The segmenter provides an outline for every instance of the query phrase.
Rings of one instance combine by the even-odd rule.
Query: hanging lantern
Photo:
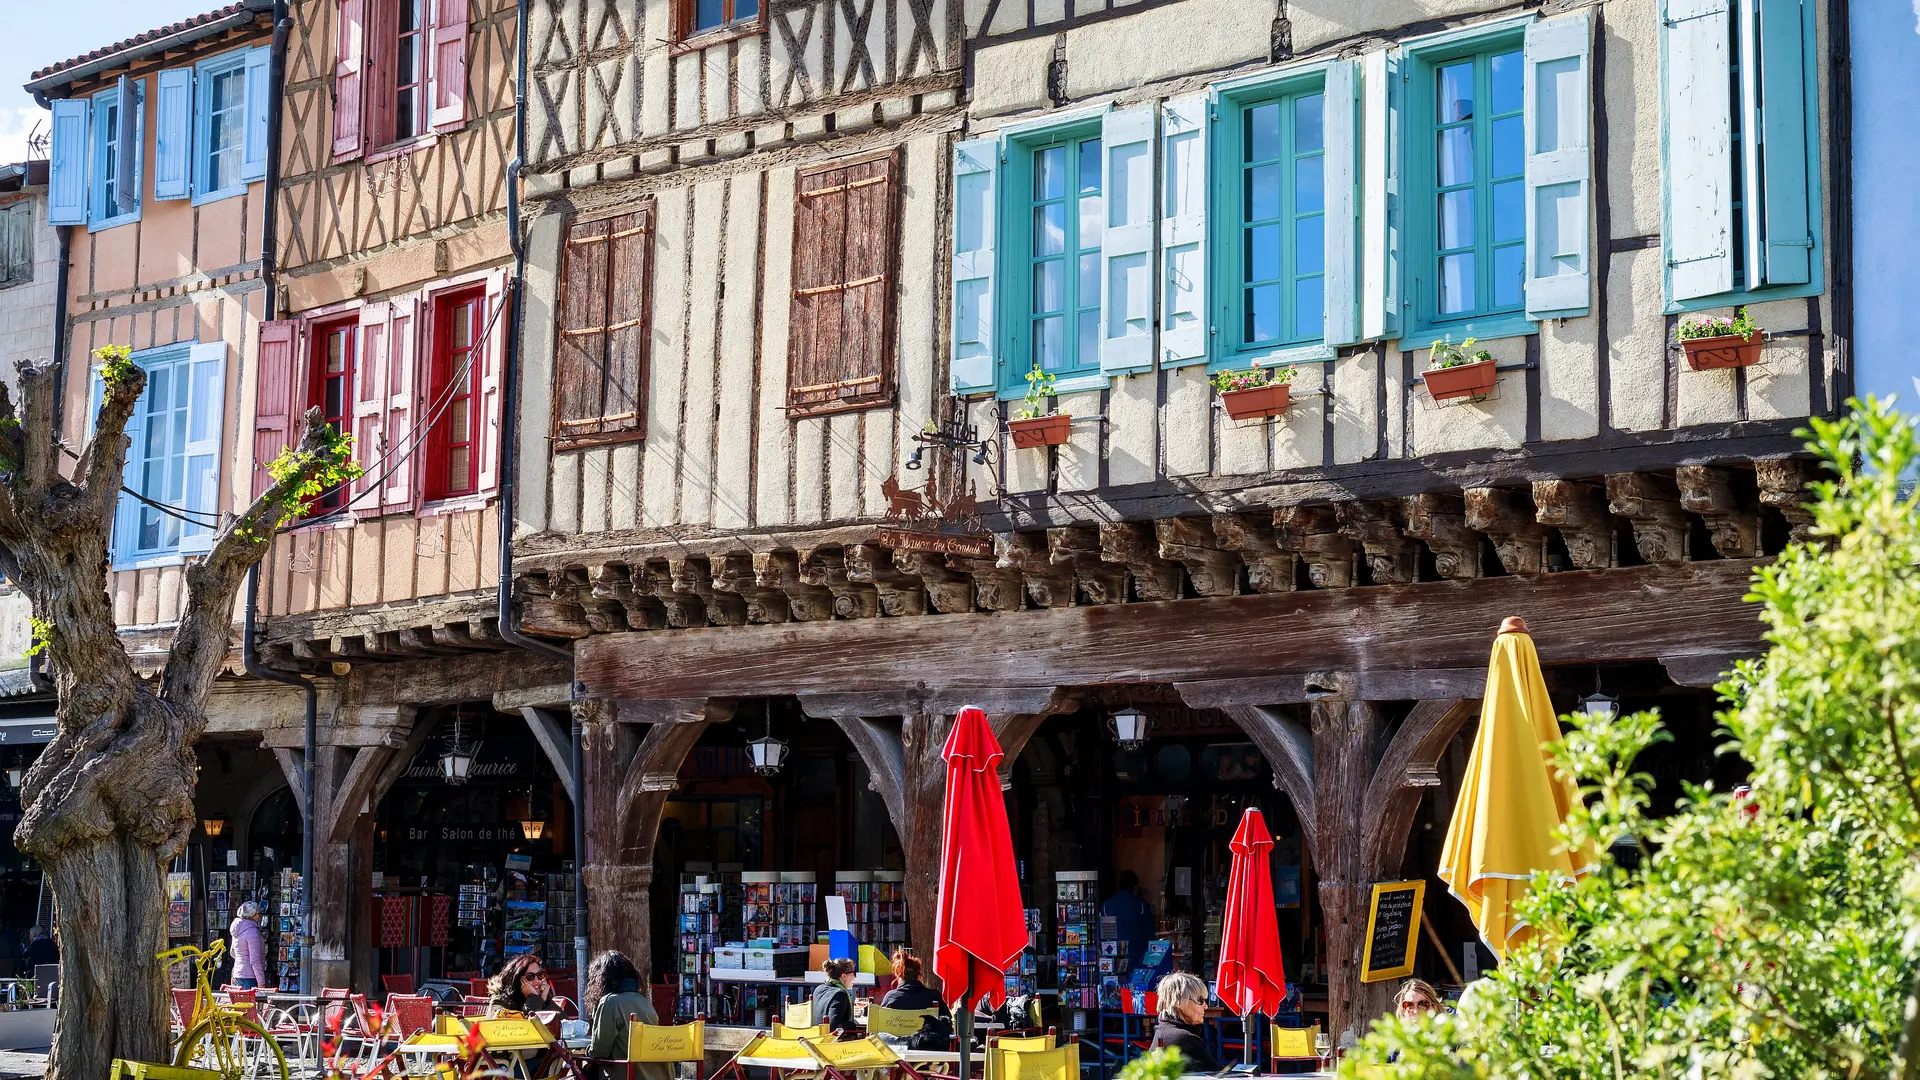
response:
[[[464,739],[461,713],[455,712],[455,733],[440,758],[440,765],[445,781],[451,785],[462,785],[469,779],[477,754],[477,746],[470,744]]]
[[[769,715],[765,734],[761,738],[748,741],[751,765],[755,772],[763,776],[769,776],[776,773],[782,768],[788,752],[786,743],[772,736]]]
[[[1109,730],[1122,750],[1137,750],[1145,744],[1149,725],[1148,717],[1142,710],[1130,706],[1115,711],[1109,717]]]
[[[17,764],[6,768],[5,773],[8,784],[16,791],[23,785],[25,769]]]
[[[543,836],[545,822],[543,820],[530,819],[519,821],[525,839],[531,841],[538,841]]]
[[[202,819],[202,826],[207,836],[211,838],[220,836],[224,829],[225,823],[224,819],[214,818]]]

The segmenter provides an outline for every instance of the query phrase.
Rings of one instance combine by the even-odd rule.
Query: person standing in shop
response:
[[[259,920],[261,915],[258,905],[253,900],[241,903],[229,927],[230,952],[232,959],[232,984],[241,989],[255,989],[264,983],[264,939]]]
[[[1119,938],[1126,943],[1128,969],[1138,967],[1144,957],[1148,940],[1152,937],[1155,929],[1154,909],[1139,895],[1140,880],[1134,870],[1128,869],[1119,873],[1115,891],[1102,906],[1101,915],[1115,919]]]

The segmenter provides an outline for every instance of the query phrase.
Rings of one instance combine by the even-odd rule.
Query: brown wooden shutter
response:
[[[554,399],[555,441],[561,446],[622,441],[644,437],[653,213],[651,202],[635,212],[615,218],[574,224],[569,229],[562,258],[560,326],[556,351]]]
[[[835,164],[800,175],[796,205],[789,361],[789,414],[803,416],[886,404],[892,397],[892,335],[897,215],[897,151]]]
[[[273,483],[268,467],[299,434],[294,431],[300,412],[300,380],[297,376],[304,323],[299,319],[264,321],[259,326],[254,447],[254,471],[251,496],[257,500]]]

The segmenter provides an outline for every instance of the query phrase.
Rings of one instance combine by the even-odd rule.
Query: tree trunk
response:
[[[163,851],[128,836],[110,836],[69,848],[45,866],[56,896],[69,898],[60,908],[60,957],[59,1012],[48,1063],[48,1076],[97,1078],[110,1075],[113,1058],[166,1062],[168,1021],[166,983],[152,957],[167,947]]]

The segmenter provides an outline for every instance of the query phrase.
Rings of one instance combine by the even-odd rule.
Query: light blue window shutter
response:
[[[995,262],[997,178],[1000,152],[998,139],[984,138],[956,143],[954,154],[955,194],[953,270],[954,309],[951,381],[954,394],[967,394],[995,389]]]
[[[270,50],[264,46],[250,49],[246,58],[244,139],[241,178],[247,181],[264,180],[268,151],[267,138],[268,116],[271,100],[269,84],[270,66]]]
[[[1755,146],[1761,161],[1746,175],[1760,178],[1761,198],[1750,193],[1742,204],[1747,208],[1748,232],[1759,250],[1747,265],[1759,268],[1759,285],[1805,284],[1811,280],[1813,193],[1807,153],[1807,122],[1814,93],[1810,66],[1812,22],[1802,0],[1765,0],[1754,14],[1754,0],[1744,0],[1748,42],[1757,39],[1759,93],[1746,93],[1746,130],[1761,133],[1748,143]],[[1748,64],[1742,69],[1750,73],[1756,65]]]
[[[1675,301],[1726,293],[1733,289],[1731,95],[1729,0],[1667,0],[1664,28],[1664,114],[1667,176],[1665,218],[1670,299]]]
[[[154,198],[160,200],[187,198],[190,194],[191,152],[193,122],[193,92],[194,72],[192,68],[162,70],[158,75],[156,111],[157,120]]]
[[[1400,320],[1401,201],[1400,155],[1401,59],[1395,50],[1381,50],[1362,57],[1361,230],[1361,340],[1391,339],[1398,336]]]
[[[1590,114],[1590,24],[1584,13],[1530,23],[1525,38],[1525,96],[1527,270],[1525,284],[1526,314],[1533,319],[1570,317],[1587,314],[1591,301],[1590,251],[1591,187]]]
[[[88,199],[86,165],[89,155],[89,102],[83,99],[56,99],[51,102],[52,115],[50,137],[49,196],[48,216],[50,225],[85,224]]]
[[[1162,308],[1161,352],[1163,362],[1174,363],[1207,358],[1209,347],[1207,210],[1212,94],[1202,93],[1167,101],[1162,109],[1162,252],[1161,256]]]
[[[108,216],[134,213],[140,205],[141,181],[141,116],[144,100],[144,79],[134,79],[126,74],[117,79],[118,123],[112,135],[116,143],[116,167],[115,206],[105,209]]]
[[[176,377],[187,377],[189,387],[186,441],[184,445],[185,469],[184,508],[197,518],[216,521],[220,514],[219,486],[226,383],[225,368],[228,346],[223,342],[193,344],[186,363],[176,368]],[[181,552],[201,552],[211,549],[214,528],[187,521],[181,526]]]
[[[1150,104],[1106,113],[1102,125],[1103,193],[1106,219],[1102,237],[1102,298],[1099,335],[1101,372],[1111,375],[1141,372],[1152,369],[1154,308],[1152,259],[1156,228],[1152,142],[1158,109]]]
[[[1330,345],[1350,344],[1359,340],[1360,313],[1356,186],[1362,164],[1357,129],[1358,61],[1335,61],[1328,68],[1324,88],[1325,182],[1325,306],[1324,341]]]

